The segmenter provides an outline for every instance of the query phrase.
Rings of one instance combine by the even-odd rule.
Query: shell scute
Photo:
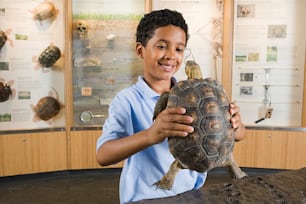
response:
[[[192,146],[188,148],[187,147],[181,155],[179,155],[181,163],[183,164],[182,167],[185,164],[189,164],[186,168],[200,172],[204,172],[203,168],[204,169],[205,169],[209,167],[209,159],[208,155],[204,152],[202,147],[199,145],[195,145],[197,146]]]

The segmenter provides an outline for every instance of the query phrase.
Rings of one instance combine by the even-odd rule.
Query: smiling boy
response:
[[[167,138],[171,136],[184,137],[193,131],[193,127],[187,124],[192,123],[192,118],[184,114],[185,108],[167,108],[158,115],[153,123],[152,118],[155,105],[163,91],[169,91],[176,81],[173,76],[181,66],[184,56],[184,51],[186,47],[188,39],[188,27],[181,13],[166,9],[162,9],[146,14],[141,20],[137,28],[136,39],[136,53],[143,61],[143,75],[138,77],[138,81],[131,86],[124,89],[117,94],[110,105],[108,118],[105,122],[102,135],[97,142],[97,160],[101,166],[113,164],[125,160],[120,180],[120,203],[126,203],[139,200],[173,196],[194,189],[198,189],[203,186],[206,178],[206,173],[200,173],[186,169],[179,172],[176,177],[175,181],[171,190],[166,190],[158,189],[153,184],[161,178],[167,171],[174,159],[168,149]],[[232,125],[236,133],[235,138],[240,141],[245,135],[245,129],[241,122],[239,111],[239,107],[232,103],[229,111],[233,117],[231,119]]]

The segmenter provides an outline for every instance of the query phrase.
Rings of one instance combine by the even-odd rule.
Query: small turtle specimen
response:
[[[58,100],[51,96],[48,96],[41,98],[36,105],[34,109],[35,112],[37,116],[38,117],[42,120],[47,121],[54,117],[55,116],[60,112],[61,106],[61,105]]]
[[[9,84],[5,84],[1,82],[0,83],[0,102],[2,102],[7,101],[12,94],[12,92],[11,88]]]
[[[7,40],[7,37],[4,31],[0,30],[0,51],[2,47],[3,47]]]
[[[29,11],[34,14],[33,19],[41,21],[54,18],[58,13],[58,11],[55,7],[53,3],[47,0],[46,0],[38,4],[33,10]]]
[[[176,174],[180,169],[189,169],[201,172],[205,172],[219,166],[231,166],[233,172],[236,178],[241,178],[247,176],[239,167],[235,161],[232,153],[235,141],[233,128],[230,122],[229,101],[225,93],[223,88],[217,81],[210,78],[203,79],[201,75],[200,68],[194,61],[187,61],[185,70],[188,75],[188,79],[179,82],[168,92],[163,93],[156,105],[153,118],[154,120],[162,110],[169,107],[184,107],[186,110],[186,114],[193,118],[192,126],[194,127],[194,132],[190,133],[187,137],[168,137],[169,150],[176,160],[171,165],[169,171],[164,175],[162,179],[154,184],[161,189],[170,190],[174,182]]]
[[[14,88],[12,88],[13,84],[14,84],[14,80],[10,80],[7,82],[5,82],[5,79],[0,77],[0,102],[4,102],[8,100],[11,97],[12,100],[15,96],[16,92]]]
[[[36,105],[31,105],[31,107],[35,114],[33,120],[35,122],[42,120],[47,122],[50,123],[53,118],[58,115],[61,110],[64,106],[59,102],[58,98],[58,94],[55,89],[53,89],[49,92],[48,96],[43,97],[38,101]]]
[[[6,31],[0,30],[0,50],[1,50],[7,41],[9,42],[11,46],[13,46],[13,42],[9,37],[8,39],[8,35],[12,32],[12,29],[7,29]]]
[[[53,66],[54,63],[61,57],[61,53],[60,49],[56,46],[52,45],[50,45],[42,52],[38,58],[39,63],[44,67],[48,68]]]

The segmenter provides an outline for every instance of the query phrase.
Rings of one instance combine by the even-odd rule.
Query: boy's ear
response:
[[[143,58],[143,50],[144,48],[141,43],[137,42],[136,45],[136,53],[142,60]]]

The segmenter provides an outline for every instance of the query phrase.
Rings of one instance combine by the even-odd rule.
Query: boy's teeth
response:
[[[164,67],[169,69],[173,67],[170,65],[161,65]]]

